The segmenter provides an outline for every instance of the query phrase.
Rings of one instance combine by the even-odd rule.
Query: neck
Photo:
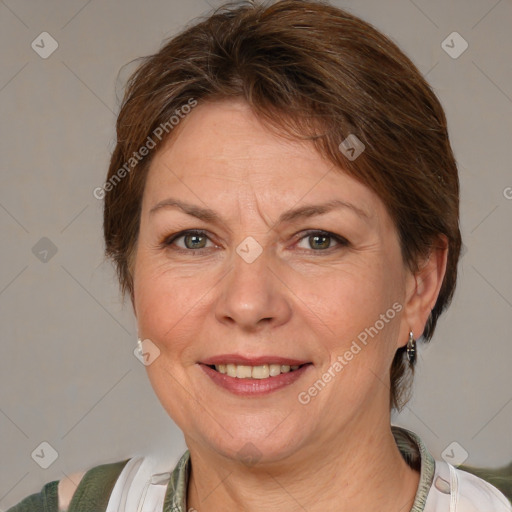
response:
[[[419,473],[410,468],[401,456],[388,422],[367,430],[357,430],[356,436],[349,432],[339,433],[331,443],[324,443],[305,451],[302,459],[282,460],[277,463],[257,464],[251,468],[211,452],[207,453],[187,441],[191,457],[191,471],[188,489],[187,510],[232,510],[281,512],[304,509],[313,512],[373,510],[386,511],[411,510],[419,480]]]

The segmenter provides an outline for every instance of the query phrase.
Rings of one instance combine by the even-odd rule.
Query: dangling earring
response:
[[[411,330],[409,333],[409,337],[406,350],[407,354],[407,357],[411,366],[413,366],[416,360],[416,341],[414,338],[413,332]]]

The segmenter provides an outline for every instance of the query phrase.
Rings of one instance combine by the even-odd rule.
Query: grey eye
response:
[[[202,249],[207,248],[206,244],[209,240],[208,235],[202,231],[188,230],[176,234],[170,238],[165,241],[165,246],[171,247],[173,246],[180,250],[198,250]],[[182,240],[183,238],[183,243],[178,243],[178,240]]]
[[[311,247],[316,250],[319,249],[326,249],[330,247],[331,238],[327,235],[311,235],[308,237],[308,241]]]
[[[299,246],[304,249],[311,249],[314,251],[319,251],[321,252],[334,246],[332,245],[344,246],[348,245],[348,241],[339,236],[332,233],[320,231],[311,231],[301,238],[299,242]],[[305,240],[308,246],[301,245]],[[334,240],[335,244],[332,243]]]
[[[186,249],[201,249],[206,247],[206,243],[208,239],[206,235],[196,234],[187,234],[179,237],[175,240],[184,239],[184,245]]]

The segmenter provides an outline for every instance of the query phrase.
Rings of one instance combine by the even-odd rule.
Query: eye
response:
[[[174,250],[184,252],[198,252],[212,247],[207,246],[208,241],[211,241],[205,231],[197,230],[185,230],[166,238],[162,243],[162,247],[172,247]],[[300,237],[298,245],[305,242],[310,246],[301,248],[312,250],[316,252],[330,252],[329,249],[337,249],[333,245],[333,241],[337,244],[338,248],[348,246],[349,242],[345,238],[330,232],[319,230],[312,230]],[[182,244],[176,243],[182,239]]]
[[[328,249],[332,249],[332,241],[334,240],[338,246],[344,247],[349,245],[349,242],[344,238],[340,236],[330,232],[319,230],[313,230],[308,232],[300,238],[299,244],[304,241],[308,244],[310,248],[317,252],[327,252]]]
[[[207,235],[204,231],[196,230],[187,230],[176,234],[166,239],[163,243],[164,246],[170,246],[177,245],[177,250],[188,251],[188,252],[203,249],[207,249],[206,244],[209,239]],[[176,243],[179,239],[183,239],[183,246]]]

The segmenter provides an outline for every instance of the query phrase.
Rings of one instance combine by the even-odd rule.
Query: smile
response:
[[[231,364],[217,364],[210,367],[222,374],[241,379],[265,379],[271,377],[276,377],[282,374],[297,370],[302,365],[296,365],[266,364],[255,366]]]
[[[313,364],[305,361],[273,356],[247,357],[234,354],[214,357],[203,361],[198,365],[215,385],[233,394],[241,396],[263,396],[290,386],[303,376]]]

